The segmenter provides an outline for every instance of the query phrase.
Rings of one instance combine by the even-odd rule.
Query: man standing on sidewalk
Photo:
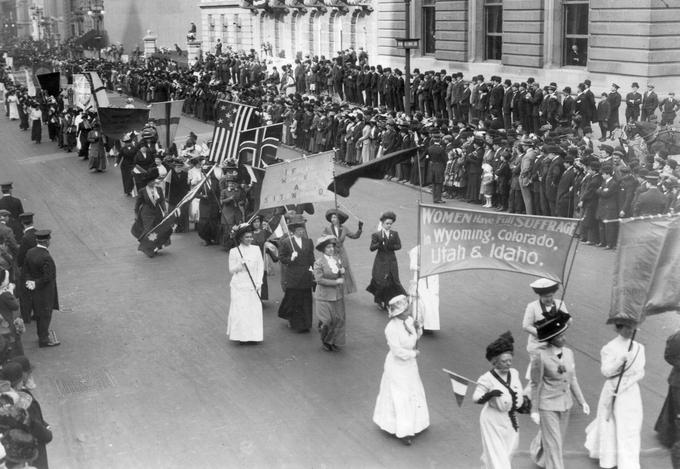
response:
[[[35,233],[37,245],[27,251],[23,267],[23,273],[29,301],[36,317],[39,347],[51,347],[61,345],[54,333],[50,329],[52,311],[59,309],[56,278],[56,266],[48,250],[51,237],[51,230],[40,230]]]

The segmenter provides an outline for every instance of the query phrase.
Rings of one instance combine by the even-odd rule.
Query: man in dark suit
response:
[[[547,201],[548,209],[549,213],[544,213],[544,215],[548,215],[555,216],[557,212],[557,198],[558,188],[562,175],[565,170],[563,156],[565,156],[563,150],[557,146],[555,148],[551,148],[549,156],[551,158],[546,175],[544,188]]]
[[[22,269],[25,280],[24,285],[28,292],[28,300],[36,318],[39,347],[53,347],[61,344],[50,330],[50,324],[53,310],[59,310],[56,275],[56,266],[48,250],[52,233],[48,230],[40,230],[35,233],[37,245],[27,251]]]
[[[305,232],[305,220],[301,215],[291,214],[286,221],[289,230],[292,234],[287,241],[281,243],[279,249],[279,259],[285,267],[285,272],[282,273],[282,280],[285,286],[284,296],[277,313],[280,318],[288,320],[290,328],[300,333],[309,332],[312,324],[312,296],[313,278],[311,270],[315,262],[313,242],[304,236]]]
[[[562,91],[564,97],[562,103],[561,118],[568,121],[570,126],[572,121],[574,113],[575,104],[575,100],[571,95],[571,88],[567,86]]]
[[[614,222],[605,223],[609,220],[616,220],[618,216],[619,210],[618,202],[619,186],[617,180],[613,176],[613,169],[612,165],[607,163],[603,165],[601,171],[603,179],[599,189],[597,190],[598,200],[598,206],[596,216],[598,221],[599,235],[600,242],[598,246],[608,249],[614,249],[616,245],[618,230],[618,224]]]
[[[445,150],[441,143],[441,134],[438,130],[431,134],[432,143],[427,149],[427,158],[429,159],[430,167],[430,172],[432,180],[432,194],[434,203],[446,203],[442,199],[442,191],[444,179],[444,172],[447,161],[447,155]]]
[[[25,261],[26,255],[29,250],[37,245],[35,233],[36,231],[33,225],[33,218],[34,214],[30,212],[21,213],[19,217],[24,227],[22,239],[19,247],[16,259],[16,264],[18,272],[16,273],[17,283],[17,294],[20,301],[21,314],[25,324],[29,324],[32,319],[33,313],[30,302],[28,298],[28,292],[25,287],[25,276],[22,269]]]
[[[495,115],[501,116],[503,107],[503,99],[505,91],[501,83],[501,76],[492,76],[491,79],[492,84],[489,95],[489,100],[488,105],[489,111],[495,111]]]
[[[637,121],[640,115],[640,108],[642,101],[642,95],[638,92],[639,86],[637,82],[632,82],[632,90],[626,96],[626,112],[625,110],[626,123],[629,123]]]
[[[19,221],[19,215],[24,212],[21,200],[13,196],[12,197],[13,182],[7,182],[0,185],[0,189],[2,193],[2,197],[0,199],[0,209],[4,209],[9,211],[10,215],[7,225],[13,230],[16,240],[20,242],[22,231],[22,227]]]
[[[573,190],[576,173],[574,166],[574,155],[575,151],[568,151],[567,155],[564,159],[564,164],[565,170],[561,177],[560,177],[557,189],[556,201],[557,217],[570,218],[573,216],[574,202],[574,192]]]
[[[502,109],[503,120],[504,124],[504,128],[507,130],[512,128],[512,121],[513,103],[515,95],[518,91],[517,87],[512,85],[512,82],[507,78],[504,83],[504,91]]]
[[[659,176],[657,172],[651,170],[645,177],[645,183],[642,185],[647,189],[640,192],[633,204],[633,216],[657,215],[665,213],[668,202],[667,198],[657,187]]]
[[[656,109],[659,105],[659,101],[657,96],[654,90],[654,85],[648,82],[647,87],[647,91],[643,94],[642,98],[641,109],[641,121],[649,121],[650,116],[654,115]]]
[[[590,89],[591,85],[591,81],[587,78],[583,83],[585,87],[584,93],[586,98],[587,105],[589,106],[590,112],[591,120],[588,124],[594,121],[597,111],[596,103],[594,94]]]

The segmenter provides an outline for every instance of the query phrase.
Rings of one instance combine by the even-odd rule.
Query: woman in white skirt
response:
[[[606,379],[599,398],[596,418],[586,429],[586,437],[585,446],[591,458],[598,459],[600,468],[640,469],[641,428],[643,417],[643,411],[640,390],[638,383],[644,376],[645,358],[645,347],[636,341],[630,342],[635,328],[628,322],[614,320],[615,328],[618,335],[601,349],[601,372]],[[618,390],[615,402],[613,400],[620,374],[623,373]]]
[[[259,248],[253,244],[252,225],[244,223],[234,227],[233,236],[238,245],[229,251],[229,271],[232,275],[230,286],[230,303],[228,316],[227,333],[228,338],[233,341],[238,341],[242,344],[246,343],[261,342],[263,338],[263,321],[262,306],[259,294],[261,287],[264,270],[263,258]]]
[[[406,445],[411,445],[413,437],[429,426],[429,414],[423,385],[419,375],[416,358],[419,354],[416,344],[418,339],[422,334],[422,326],[411,317],[408,299],[405,295],[398,295],[390,300],[388,314],[390,319],[385,329],[385,334],[389,348],[384,364],[384,368],[373,416],[373,421],[383,430],[396,436]]]
[[[519,430],[517,414],[529,412],[530,403],[524,395],[518,371],[512,367],[514,348],[514,339],[509,331],[502,335],[488,346],[486,350],[486,358],[492,365],[492,369],[484,374],[477,380],[478,384],[473,394],[473,399],[476,403],[484,405],[480,414],[480,426],[483,451],[481,459],[483,469],[511,469],[512,458],[517,448],[519,440]]]

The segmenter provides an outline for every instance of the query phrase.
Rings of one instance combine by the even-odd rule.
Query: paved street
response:
[[[393,209],[404,248],[399,254],[402,281],[408,279],[408,251],[416,242],[417,190],[385,181],[361,180],[342,203],[366,223],[367,232],[358,240],[345,243],[361,290],[347,299],[348,344],[340,354],[323,353],[317,333],[295,334],[275,315],[281,295],[278,273],[270,279],[270,300],[264,308],[264,344],[243,347],[226,341],[228,297],[227,255],[217,247],[204,247],[195,233],[172,235],[172,245],[152,260],[137,251],[131,230],[133,201],[123,195],[119,171],[111,166],[106,173],[88,173],[87,163],[50,143],[30,144],[30,135],[2,116],[0,120],[0,179],[14,180],[15,194],[23,200],[25,209],[36,213],[36,227],[53,229],[51,250],[57,264],[61,312],[54,315],[53,326],[63,344],[58,348],[38,350],[34,324],[24,337],[26,352],[36,366],[37,395],[55,436],[47,451],[53,468],[219,468],[226,467],[347,468],[479,467],[480,443],[478,418],[481,407],[473,403],[469,395],[461,408],[457,407],[444,367],[475,379],[489,368],[484,356],[486,345],[504,331],[511,330],[516,338],[515,366],[523,376],[528,362],[521,322],[526,303],[534,299],[527,276],[491,271],[472,271],[443,275],[441,298],[442,331],[421,339],[419,365],[427,396],[432,426],[408,448],[378,429],[371,419],[387,347],[383,333],[386,317],[362,288],[368,285],[373,257],[368,250],[370,232],[382,210]],[[599,348],[615,335],[606,325],[615,253],[580,245],[565,300],[575,319],[567,341],[575,351],[579,381],[594,412],[602,383],[599,371]],[[648,318],[637,336],[647,348],[647,370],[641,385],[644,401],[643,468],[670,468],[666,450],[660,450],[652,428],[666,393],[668,366],[663,360],[664,339],[679,326],[675,315]],[[583,449],[584,429],[592,418],[573,411],[566,448],[568,468],[595,468]],[[537,429],[527,416],[520,416],[521,444],[514,468],[533,468],[526,451]],[[315,240],[325,224],[323,214],[330,205],[319,205],[307,228]],[[201,136],[210,134],[210,126],[183,118],[178,135],[186,136],[191,129]]]

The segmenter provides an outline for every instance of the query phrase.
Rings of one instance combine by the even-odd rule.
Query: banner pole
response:
[[[243,262],[243,266],[244,266],[254,288],[254,290],[259,300],[262,301],[261,297],[258,291],[255,283],[248,267],[246,263],[244,262]],[[240,246],[236,246],[236,248],[242,261],[245,261],[244,260],[242,253],[240,249]]]
[[[572,243],[575,238],[576,240],[576,245],[572,251],[570,245],[570,250],[572,254],[570,262],[569,267],[565,281],[563,285],[563,292],[561,301],[561,305],[563,305],[567,290],[573,266],[580,241],[580,236],[577,238],[574,236],[578,230],[580,226],[583,219],[579,219],[579,220],[574,230],[574,235],[572,235]]]
[[[417,268],[415,282],[415,300],[416,304],[415,311],[415,317],[418,321],[420,317],[419,306],[420,302],[419,293],[419,280],[421,261],[421,217],[420,213],[422,200],[418,201],[418,210],[417,217],[418,215],[417,232],[417,242],[416,246],[417,252]],[[415,348],[418,349],[418,343],[419,339],[416,340]],[[422,328],[425,324],[420,324]],[[422,199],[422,192],[421,197]]]
[[[420,162],[420,156],[419,151],[421,147],[418,147],[418,149],[416,152],[416,162],[418,170],[419,184],[419,203],[423,203],[423,180],[421,167]]]
[[[621,371],[619,374],[617,384],[614,393],[612,397],[612,402],[607,415],[606,421],[609,421],[614,411],[614,407],[616,400],[617,396],[624,373],[626,369],[627,362],[628,361],[624,360],[621,366]],[[632,349],[633,345],[636,335],[638,329],[636,327],[633,332],[628,349],[629,353]]]

